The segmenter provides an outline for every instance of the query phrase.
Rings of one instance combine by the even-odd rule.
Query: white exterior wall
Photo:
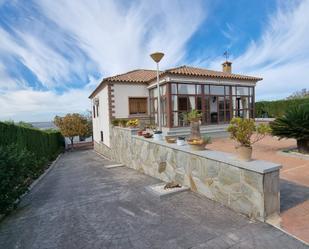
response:
[[[103,143],[108,146],[110,146],[110,124],[109,115],[108,94],[108,88],[106,85],[98,94],[93,97],[92,101],[92,105],[93,107],[93,102],[95,98],[99,98],[99,115],[98,117],[96,112],[96,116],[95,119],[93,115],[92,114],[93,124],[93,137],[95,142],[100,143],[101,143],[101,131],[103,131]]]
[[[114,109],[115,113],[114,114],[115,118],[128,118],[129,116],[129,97],[145,97],[149,98],[149,92],[146,85],[139,85],[119,84],[114,84],[113,88],[114,90],[114,98],[115,102],[114,103],[115,107]],[[148,111],[149,114],[149,105],[147,109]]]

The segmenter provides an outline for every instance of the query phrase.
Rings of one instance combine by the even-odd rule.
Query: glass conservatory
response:
[[[232,85],[226,85],[182,83],[167,83],[160,86],[161,104],[161,125],[168,128],[189,126],[184,114],[194,109],[199,110],[202,114],[202,125],[221,124],[229,123],[232,117],[254,118],[254,86]],[[156,124],[158,120],[158,108],[157,87],[149,89],[149,95],[150,115]]]

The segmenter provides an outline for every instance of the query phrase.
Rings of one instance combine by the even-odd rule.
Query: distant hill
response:
[[[30,124],[34,127],[42,130],[51,129],[58,129],[52,121],[47,121],[49,122],[29,122],[29,124]]]

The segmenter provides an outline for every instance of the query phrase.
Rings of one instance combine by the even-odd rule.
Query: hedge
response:
[[[11,144],[15,144],[21,149],[26,149],[31,152],[33,152],[38,159],[43,158],[50,160],[55,156],[64,145],[64,139],[60,132],[56,131],[44,131],[33,128],[28,128],[12,124],[0,122],[0,146],[7,146]]]
[[[290,107],[301,105],[299,104],[309,103],[309,98],[300,98],[298,99],[281,100],[273,101],[263,101],[257,102],[255,103],[256,113],[256,117],[259,118],[267,117],[270,118],[275,118],[283,116],[283,115]]]
[[[33,181],[37,177],[44,172],[48,162],[54,159],[64,147],[64,139],[58,131],[43,131],[31,128],[27,128],[15,125],[0,122],[0,214],[5,214],[14,208],[16,204],[16,200],[24,193],[27,191],[28,187]]]

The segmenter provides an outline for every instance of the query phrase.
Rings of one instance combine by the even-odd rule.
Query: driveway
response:
[[[185,192],[174,195],[160,201],[145,191],[145,186],[157,183],[158,180],[125,167],[108,169],[103,166],[112,163],[101,158],[91,150],[65,153],[56,165],[23,200],[17,210],[0,223],[0,248],[25,248],[38,249],[61,248],[66,249],[127,248],[212,248],[242,248],[249,249],[270,248],[287,249],[308,248],[304,244],[271,226],[267,224],[258,222],[251,222],[246,218],[212,201],[191,192]]]

